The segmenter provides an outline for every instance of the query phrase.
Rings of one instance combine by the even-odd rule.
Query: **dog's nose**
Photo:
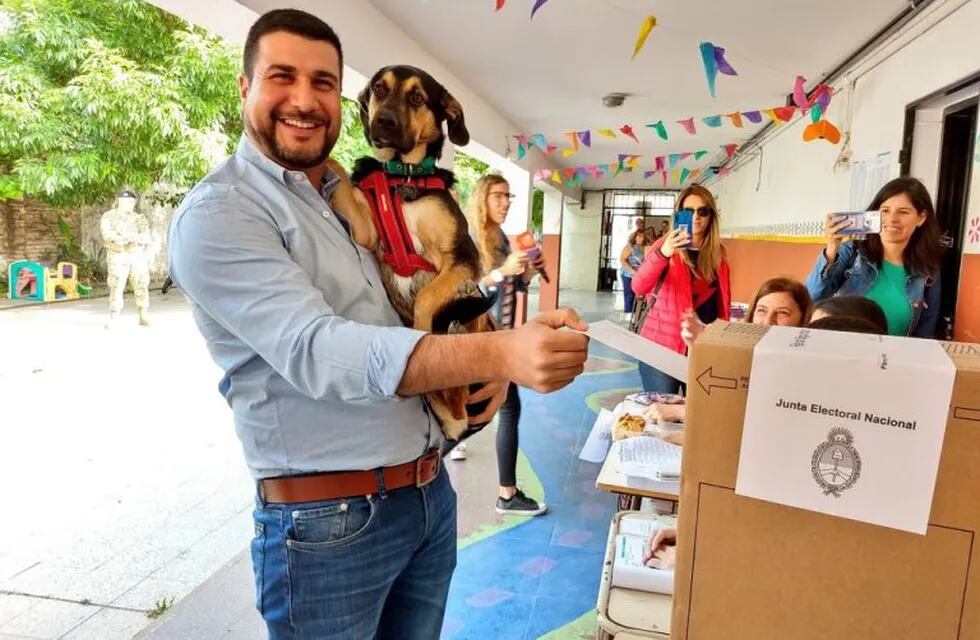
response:
[[[394,114],[387,112],[379,112],[375,118],[375,122],[376,126],[384,130],[389,131],[395,130],[397,123]]]

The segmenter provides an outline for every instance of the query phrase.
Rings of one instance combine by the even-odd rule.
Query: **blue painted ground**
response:
[[[520,446],[541,482],[550,511],[546,516],[537,517],[461,549],[448,601],[448,608],[442,636],[443,640],[529,640],[561,628],[594,610],[609,523],[616,509],[615,496],[594,489],[599,465],[578,461],[578,455],[597,415],[585,403],[590,394],[610,389],[640,386],[635,367],[580,376],[572,385],[556,393],[545,396],[521,389],[523,412],[520,425]],[[590,348],[591,356],[628,360],[619,354],[595,343]]]

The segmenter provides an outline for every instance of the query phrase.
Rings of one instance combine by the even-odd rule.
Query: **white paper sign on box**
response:
[[[773,326],[754,349],[736,486],[736,494],[922,534],[926,533],[956,370],[939,343],[934,341]]]

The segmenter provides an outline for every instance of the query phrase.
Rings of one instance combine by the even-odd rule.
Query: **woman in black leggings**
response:
[[[511,251],[509,242],[501,227],[507,215],[513,196],[505,179],[498,175],[486,175],[478,182],[470,198],[467,209],[471,232],[480,251],[483,270],[485,274],[480,283],[481,287],[496,298],[492,314],[499,329],[513,328],[516,305],[516,292],[527,290],[527,285],[535,270],[529,268],[528,256],[522,251]],[[496,444],[498,466],[499,488],[496,510],[500,514],[537,515],[547,512],[547,506],[525,495],[517,485],[516,468],[518,449],[518,426],[521,410],[518,387],[511,383],[505,403],[499,408]],[[458,452],[453,458],[461,459]]]

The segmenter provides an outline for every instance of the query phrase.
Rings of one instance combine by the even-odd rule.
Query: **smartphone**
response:
[[[881,233],[881,215],[880,211],[865,211],[863,212],[838,212],[833,214],[835,219],[846,218],[848,225],[840,233],[846,235],[859,236],[877,234]]]
[[[688,209],[678,211],[674,213],[674,223],[673,225],[674,229],[683,229],[690,235],[692,232],[693,212]]]

